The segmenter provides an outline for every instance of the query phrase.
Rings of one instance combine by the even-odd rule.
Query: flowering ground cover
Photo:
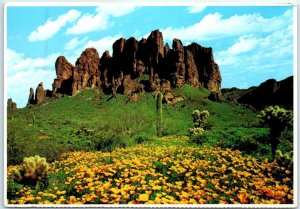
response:
[[[71,152],[64,154],[62,160],[53,162],[49,173],[50,183],[48,187],[43,189],[37,187],[33,188],[27,186],[18,190],[13,198],[9,199],[9,204],[241,204],[292,204],[294,196],[292,172],[278,165],[275,161],[271,162],[267,160],[261,161],[251,156],[242,154],[239,150],[235,150],[191,145],[187,137],[169,136],[135,146],[123,148],[118,148],[111,152]],[[13,166],[9,166],[8,171],[8,176],[12,175]]]

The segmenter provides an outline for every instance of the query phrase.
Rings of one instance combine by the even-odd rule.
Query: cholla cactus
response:
[[[209,112],[206,110],[201,111],[197,110],[194,110],[192,114],[193,118],[194,126],[196,128],[202,128],[206,125],[208,117],[209,117]]]
[[[47,176],[49,168],[49,164],[47,163],[45,158],[44,158],[37,155],[33,157],[24,158],[23,163],[12,171],[13,177],[14,180],[18,182],[25,183],[33,185],[36,185],[37,182],[43,178]]]
[[[293,151],[283,154],[282,153],[280,150],[276,150],[275,158],[280,166],[283,166],[289,169],[292,168],[293,164]]]
[[[258,117],[262,119],[261,124],[266,125],[270,128],[270,142],[272,150],[273,156],[275,156],[275,152],[280,141],[279,138],[280,135],[285,128],[292,128],[293,124],[293,113],[291,110],[287,110],[278,106],[270,106],[262,110],[258,116]]]
[[[201,136],[199,135],[203,135],[204,131],[204,129],[199,127],[197,128],[190,128],[189,131],[190,136],[196,135]]]

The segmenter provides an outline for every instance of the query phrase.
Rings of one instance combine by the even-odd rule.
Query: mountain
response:
[[[56,98],[65,95],[75,95],[83,89],[100,89],[107,94],[112,94],[113,98],[118,93],[125,95],[132,95],[136,93],[147,91],[147,92],[162,91],[164,95],[164,100],[171,102],[177,97],[172,91],[173,88],[181,87],[185,84],[189,84],[193,86],[208,88],[213,94],[221,95],[221,76],[218,65],[214,60],[212,48],[203,47],[196,43],[193,43],[187,46],[183,46],[182,41],[174,38],[171,49],[168,44],[164,44],[163,36],[159,29],[151,32],[148,38],[139,41],[132,37],[128,39],[121,38],[115,41],[112,47],[113,51],[112,57],[107,50],[100,57],[96,49],[92,48],[86,48],[73,66],[64,56],[59,56],[55,62],[56,76],[53,83],[52,90],[44,90],[42,83],[39,84],[34,98],[33,89],[30,89],[28,104],[33,104],[40,103],[47,97],[52,97]],[[148,75],[147,79],[142,79],[144,75]]]
[[[280,105],[289,108],[293,108],[293,76],[291,76],[281,81],[277,81],[274,79],[270,79],[262,83],[256,87],[251,87],[247,89],[240,89],[236,88],[226,89],[222,89],[222,91],[225,96],[229,101],[233,101],[244,104],[248,104],[256,108],[261,108],[265,106],[274,105]]]

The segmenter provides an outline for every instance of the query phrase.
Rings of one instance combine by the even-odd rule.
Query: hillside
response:
[[[114,98],[94,90],[85,90],[74,96],[65,96],[58,100],[49,100],[39,105],[31,105],[25,108],[8,112],[8,163],[20,163],[24,157],[38,155],[45,157],[48,162],[54,161],[49,172],[49,187],[24,187],[9,180],[8,198],[12,204],[53,204],[74,204],[91,203],[95,204],[118,203],[156,204],[165,203],[224,203],[291,203],[293,197],[291,173],[278,176],[280,168],[276,163],[264,159],[272,158],[270,148],[265,142],[268,132],[268,128],[261,128],[255,111],[225,102],[215,102],[207,99],[210,91],[186,85],[173,91],[186,99],[170,105],[163,104],[163,135],[168,135],[161,138],[156,137],[156,98],[150,93],[140,93],[138,101],[129,101],[129,97],[119,94]],[[208,110],[210,115],[206,129],[204,144],[200,145],[187,138],[188,128],[193,126],[191,112],[196,109]],[[220,168],[228,171],[232,168],[229,174],[224,176],[220,172]],[[8,171],[11,176],[15,166],[9,166]],[[280,146],[283,151],[290,149],[284,144]],[[237,190],[242,184],[245,189]],[[257,172],[265,174],[259,176]],[[239,173],[236,177],[233,172]]]
[[[116,98],[112,98],[95,90],[86,90],[75,96],[66,96],[58,100],[50,101],[40,105],[34,105],[15,111],[8,111],[8,140],[17,140],[19,148],[17,156],[9,153],[9,161],[14,163],[22,161],[23,157],[38,154],[53,160],[57,158],[59,153],[65,150],[98,150],[94,143],[99,137],[104,139],[115,138],[122,139],[123,146],[130,145],[135,137],[142,135],[151,138],[156,137],[156,98],[150,93],[139,94],[140,99],[137,101],[129,101],[129,97],[124,95],[118,94]],[[266,135],[267,129],[260,127],[258,119],[255,112],[246,108],[223,102],[223,103],[208,100],[209,91],[204,88],[200,89],[187,85],[182,88],[174,90],[177,94],[183,95],[186,99],[172,105],[163,105],[163,134],[188,135],[188,129],[193,126],[192,115],[192,111],[196,109],[204,110],[208,110],[210,113],[208,124],[210,143],[227,143],[226,137],[228,137],[228,142],[234,146],[234,141],[229,142],[229,138],[233,140],[255,136]],[[85,130],[91,130],[93,133],[85,133]],[[19,159],[10,161],[10,157]],[[23,145],[26,149],[20,149]],[[105,149],[108,147],[104,147],[100,149]]]

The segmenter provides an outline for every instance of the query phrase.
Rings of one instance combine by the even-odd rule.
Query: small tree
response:
[[[269,136],[273,156],[275,156],[275,154],[277,147],[280,142],[280,135],[283,131],[284,129],[289,128],[291,129],[293,125],[293,113],[291,110],[287,110],[278,106],[270,106],[261,111],[258,117],[262,119],[261,124],[266,125],[270,128],[270,138]]]

